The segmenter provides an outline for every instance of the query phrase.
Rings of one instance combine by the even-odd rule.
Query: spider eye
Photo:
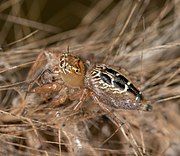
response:
[[[62,69],[65,65],[65,61],[63,59],[62,61],[60,61],[59,65]]]
[[[75,71],[77,73],[81,72],[80,71],[80,69],[79,68],[75,68],[74,72]]]

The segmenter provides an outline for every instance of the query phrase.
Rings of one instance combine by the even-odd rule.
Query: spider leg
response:
[[[43,94],[50,93],[58,91],[62,89],[62,85],[57,82],[52,82],[52,83],[41,85],[43,86],[39,86],[35,88],[30,91],[31,92],[39,94]]]
[[[56,107],[61,105],[62,104],[69,98],[67,92],[67,88],[62,88],[59,92],[57,96],[53,98],[51,102],[49,103],[54,107]]]
[[[27,95],[29,92],[35,92],[35,90],[32,90],[34,84],[36,84],[40,87],[36,87],[38,91],[39,89],[39,92],[41,87],[42,87],[41,83],[38,82],[40,81],[38,81],[45,72],[52,72],[48,69],[46,69],[38,71],[34,77],[30,79],[28,79],[26,80],[30,82],[28,82],[29,84],[25,95],[25,99]],[[45,90],[45,88],[48,88],[48,86],[45,87],[44,85],[46,84],[43,85]]]
[[[96,93],[95,95],[92,91],[91,93],[91,96],[96,103],[100,106],[100,108],[109,114],[111,119],[115,125],[119,128],[120,127],[125,123],[123,122],[120,121],[119,123],[119,118],[114,114],[113,114],[109,108],[105,106],[102,102],[100,102],[96,95]]]
[[[39,94],[44,100],[42,101],[45,101],[49,99],[50,95],[52,95],[52,93],[60,91],[62,89],[62,85],[60,83],[56,82],[51,82],[53,83],[45,84],[44,84],[40,86],[38,86],[34,88],[29,91],[30,93],[34,93]],[[27,97],[27,94],[26,95]]]
[[[86,98],[88,94],[88,90],[86,89],[85,88],[82,92],[82,94],[79,101],[73,109],[75,111],[79,110],[79,109],[82,105]]]
[[[135,155],[142,155],[142,151],[138,146],[137,142],[136,142],[132,133],[129,126],[125,123],[120,121],[119,123],[119,119],[120,120],[116,115],[112,113],[110,109],[107,108],[109,107],[106,107],[103,103],[99,101],[96,95],[96,93],[95,95],[92,91],[91,94],[91,95],[94,100],[103,110],[109,114],[110,118],[112,121],[117,127],[116,131],[114,132],[116,132],[120,129],[124,136],[127,141],[132,145]],[[128,132],[130,136],[128,136],[127,132]],[[109,139],[108,137],[107,141]]]

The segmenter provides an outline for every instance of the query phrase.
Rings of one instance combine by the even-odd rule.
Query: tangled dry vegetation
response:
[[[102,1],[94,0],[59,1],[37,0],[30,1],[20,0],[5,0],[0,2],[0,43],[1,47],[0,60],[0,155],[53,155],[121,155],[156,155],[176,156],[180,154],[180,119],[179,115],[180,111],[179,103],[180,93],[179,81],[180,49],[180,0],[163,0],[159,1],[153,0],[100,0]],[[120,127],[115,126],[111,118],[94,103],[90,100],[83,103],[82,107],[78,112],[73,112],[70,104],[64,105],[60,107],[53,107],[32,94],[25,96],[27,87],[26,78],[27,74],[39,53],[45,48],[57,49],[60,51],[65,51],[69,45],[70,52],[94,63],[99,62],[126,68],[136,80],[146,98],[151,101],[154,108],[152,112],[147,112],[120,110],[113,110],[120,121],[126,123]]]

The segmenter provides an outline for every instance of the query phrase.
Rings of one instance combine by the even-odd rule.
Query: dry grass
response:
[[[1,47],[0,60],[0,155],[101,155],[156,155],[176,156],[180,154],[180,119],[179,115],[180,111],[180,89],[179,85],[180,81],[179,77],[180,73],[180,4],[180,0],[166,0],[162,1],[150,0],[128,0],[124,1],[112,0],[103,0],[99,1],[95,0],[58,1],[38,0],[29,1],[21,0],[5,0],[0,3],[0,43]],[[39,104],[43,101],[33,94],[30,94],[25,98],[26,83],[23,83],[31,66],[39,53],[45,48],[57,49],[64,52],[69,45],[71,52],[85,59],[90,59],[93,63],[100,62],[121,66],[127,69],[139,82],[141,89],[147,98],[152,101],[154,109],[152,112],[146,112],[118,110],[114,112],[125,124],[118,129],[107,115],[99,109],[97,105],[88,100],[79,112],[72,113],[71,105],[57,108],[53,108],[47,104]]]

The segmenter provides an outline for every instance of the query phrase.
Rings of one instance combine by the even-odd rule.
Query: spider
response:
[[[56,51],[45,51],[40,54],[37,59],[35,63],[29,73],[27,79],[31,80],[31,84],[29,88],[30,91],[42,95],[46,100],[51,99],[51,104],[58,106],[65,103],[67,99],[73,100],[75,99],[80,101],[75,105],[74,110],[80,109],[80,107],[86,99],[86,98],[91,97],[94,102],[98,104],[103,110],[111,114],[111,109],[118,109],[137,110],[150,111],[152,108],[152,106],[148,104],[142,94],[132,82],[123,74],[123,70],[109,65],[103,64],[94,64],[92,65],[87,63],[78,57],[67,52],[63,53]]]

